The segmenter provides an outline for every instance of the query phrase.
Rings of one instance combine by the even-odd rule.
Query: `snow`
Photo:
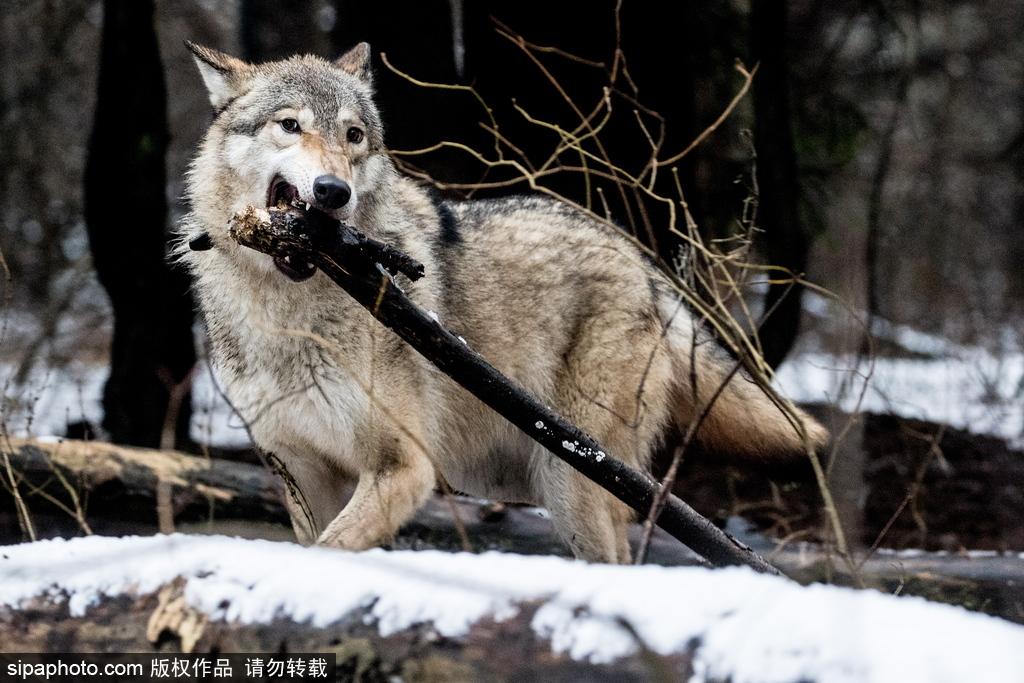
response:
[[[901,549],[879,548],[875,552],[879,555],[885,555],[897,558],[945,558],[954,557],[970,559],[988,559],[1004,557],[1010,557],[1024,560],[1024,552],[1015,553],[1011,551],[993,550],[960,550],[953,552],[944,550],[930,551],[914,548]]]
[[[880,358],[875,360],[873,373],[861,401],[859,386],[837,398],[839,384],[857,363],[853,358],[817,353],[803,353],[781,367],[775,381],[784,394],[797,401],[838,403],[841,410],[888,413],[946,424],[975,433],[992,435],[1007,440],[1013,448],[1024,448],[1024,398],[1019,396],[1024,378],[1024,356],[997,358],[980,351],[974,358],[922,360]]]
[[[1014,329],[998,335],[1000,351],[955,344],[946,339],[879,319],[874,332],[928,358],[876,358],[872,367],[851,356],[836,355],[819,348],[810,334],[802,338],[801,346],[776,374],[777,387],[787,396],[799,402],[837,404],[840,409],[888,413],[936,422],[1006,439],[1012,447],[1024,449],[1024,349]],[[11,364],[0,363],[0,383],[4,384],[5,409],[1,417],[9,431],[16,436],[44,436],[64,434],[66,424],[84,419],[96,425],[102,419],[101,396],[108,369],[99,364],[74,360],[58,368],[38,367],[21,387],[7,384],[15,369]],[[215,447],[246,447],[250,443],[244,426],[217,390],[205,361],[198,366],[194,376],[192,438]],[[805,298],[806,313],[826,322],[840,319],[847,314],[831,310],[824,298],[808,294]],[[863,400],[859,401],[865,373],[872,371]],[[855,380],[841,396],[838,390],[853,372]]]
[[[981,347],[958,345],[940,337],[878,319],[874,328],[875,336],[893,340],[905,349],[930,357],[924,358],[901,358],[881,357],[860,363],[854,356],[833,354],[814,348],[799,351],[780,368],[776,376],[777,387],[788,397],[799,402],[836,404],[842,410],[887,413],[945,424],[975,433],[992,435],[1007,440],[1013,448],[1024,449],[1024,350],[1013,331],[1007,330],[998,353]],[[808,296],[806,306],[810,314],[826,319],[830,315],[819,297]],[[840,396],[840,386],[852,376],[855,380]],[[869,373],[867,388],[862,392],[865,376]]]
[[[531,557],[493,553],[478,555],[412,551],[350,553],[263,541],[176,535],[141,538],[89,538],[47,541],[0,548],[0,604],[15,607],[34,596],[67,601],[71,614],[82,615],[103,596],[146,593],[180,575],[186,579],[185,600],[217,619],[263,624],[281,616],[323,627],[363,608],[383,636],[426,622],[443,636],[458,637],[487,615],[502,621],[516,614],[524,600],[541,603],[530,624],[537,634],[550,639],[553,650],[578,659],[609,661],[636,651],[638,645],[619,620],[627,621],[647,646],[662,655],[682,651],[696,642],[694,681],[730,679],[734,683],[793,683],[801,679],[832,683],[959,683],[966,680],[1019,681],[1024,667],[1024,627],[955,607],[912,598],[820,585],[806,587],[744,569],[725,569],[601,566],[548,557]]]
[[[13,436],[40,436],[46,438],[64,434],[67,424],[83,420],[98,426],[102,419],[102,390],[108,374],[107,367],[73,360],[60,368],[35,368],[24,383],[17,387],[7,381],[15,373],[12,365],[0,363],[0,383],[4,384],[5,406],[3,417],[5,425]],[[244,425],[221,395],[205,362],[201,362],[194,371],[192,391],[193,417],[191,427],[191,438],[212,446],[232,448],[247,447],[250,442]]]

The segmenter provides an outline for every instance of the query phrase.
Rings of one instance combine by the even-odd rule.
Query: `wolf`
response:
[[[246,421],[257,446],[279,458],[289,476],[288,509],[299,541],[359,551],[387,542],[441,484],[480,498],[545,506],[559,534],[578,558],[596,562],[629,563],[629,508],[534,442],[437,370],[309,264],[273,258],[234,244],[227,229],[232,216],[248,207],[271,207],[295,201],[307,203],[405,252],[426,265],[426,278],[400,283],[408,295],[502,371],[594,436],[607,450],[633,467],[645,468],[670,429],[683,429],[703,416],[696,438],[710,450],[759,458],[783,457],[823,445],[827,432],[804,412],[765,393],[727,354],[681,301],[673,283],[623,233],[575,208],[552,199],[526,196],[472,201],[445,200],[397,170],[386,149],[380,114],[374,102],[370,47],[362,42],[333,62],[309,55],[253,65],[212,49],[189,43],[215,114],[186,178],[190,210],[179,229],[182,244],[205,232],[212,249],[177,253],[190,270],[210,341],[212,362],[225,394]]]

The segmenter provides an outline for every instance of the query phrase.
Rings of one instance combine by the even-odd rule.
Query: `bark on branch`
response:
[[[393,270],[415,280],[423,273],[420,263],[315,210],[292,209],[264,211],[251,208],[232,221],[231,234],[239,244],[278,258],[290,257],[295,262],[306,261],[316,266],[379,320],[444,373],[545,448],[646,517],[658,492],[658,484],[645,474],[612,456],[592,437],[544,405],[537,398],[493,367],[490,363],[410,300],[388,272]],[[779,574],[778,570],[746,546],[727,534],[678,498],[670,494],[656,524],[716,566],[746,565],[760,572]]]

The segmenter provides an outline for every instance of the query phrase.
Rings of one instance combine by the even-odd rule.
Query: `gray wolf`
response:
[[[190,44],[216,114],[186,179],[191,211],[181,226],[182,241],[208,232],[212,250],[179,254],[191,270],[212,348],[212,360],[227,396],[247,421],[257,445],[282,460],[297,489],[287,503],[299,541],[356,550],[386,542],[444,480],[455,490],[490,499],[544,505],[574,555],[591,561],[629,562],[627,531],[632,514],[623,504],[543,449],[444,376],[308,264],[277,261],[233,243],[227,232],[236,211],[296,200],[309,203],[402,250],[426,265],[427,276],[416,282],[401,281],[408,294],[497,367],[597,438],[610,452],[636,468],[645,468],[669,427],[690,425],[723,381],[729,380],[697,435],[709,449],[764,458],[796,453],[822,445],[826,431],[801,411],[786,405],[795,422],[742,371],[729,377],[733,362],[682,306],[669,282],[622,233],[564,204],[536,197],[460,202],[439,200],[421,185],[397,172],[386,150],[381,120],[373,99],[369,46],[361,43],[333,63],[308,55],[256,66],[207,48]]]

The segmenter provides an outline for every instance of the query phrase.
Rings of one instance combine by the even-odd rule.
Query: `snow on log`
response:
[[[1024,626],[924,600],[818,585],[808,587],[743,568],[726,569],[601,566],[554,558],[491,553],[480,555],[377,550],[355,553],[233,538],[172,536],[54,540],[0,548],[0,650],[149,648],[153,642],[200,651],[264,648],[336,652],[342,670],[394,674],[433,671],[435,679],[512,679],[527,675],[582,679],[601,672],[628,679],[652,678],[657,674],[698,681],[730,680],[736,683],[962,682],[966,680],[1019,681],[1024,667]]]

